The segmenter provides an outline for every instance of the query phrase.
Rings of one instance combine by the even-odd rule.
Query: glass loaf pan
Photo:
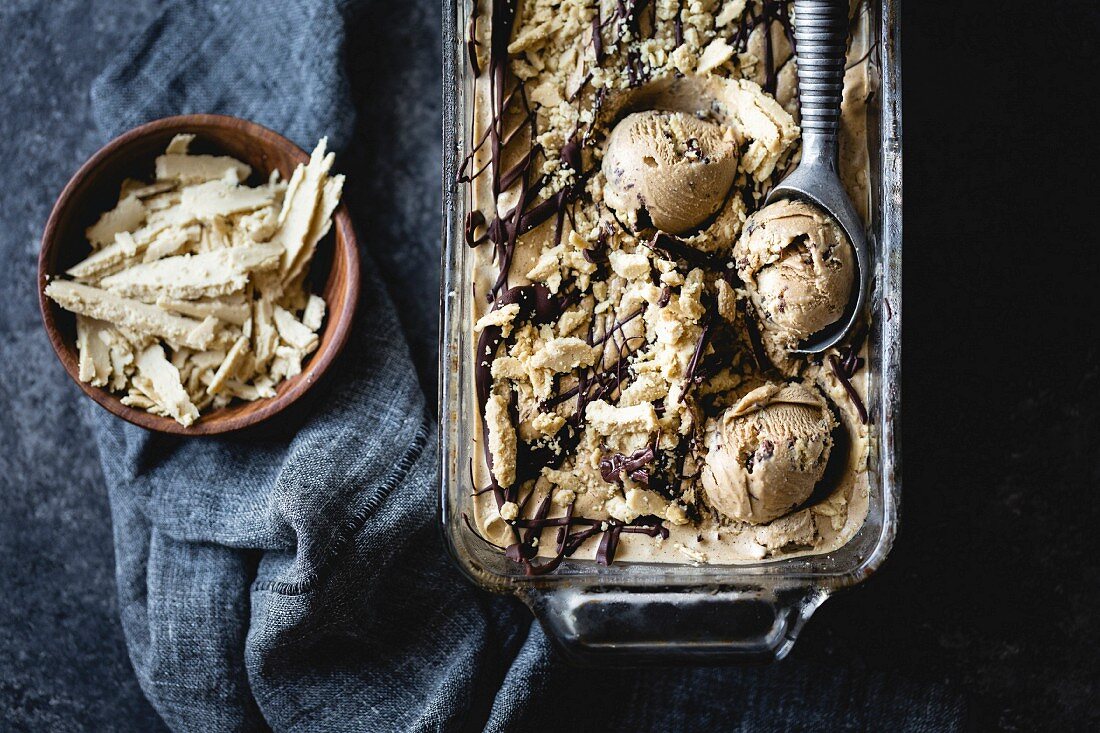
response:
[[[896,536],[900,487],[899,419],[900,415],[902,168],[898,0],[868,0],[868,19],[875,42],[869,61],[878,71],[871,76],[868,128],[872,207],[869,241],[872,251],[867,406],[871,420],[869,510],[865,524],[847,544],[833,552],[739,565],[613,563],[610,567],[566,559],[553,574],[525,577],[522,568],[475,536],[462,517],[471,513],[470,470],[479,422],[474,396],[471,274],[462,229],[470,202],[467,187],[457,183],[459,166],[470,147],[470,123],[474,80],[466,59],[465,32],[473,0],[443,0],[443,232],[439,388],[439,472],[441,520],[445,543],[455,562],[470,579],[487,590],[515,594],[528,605],[567,658],[586,663],[701,662],[781,658],[788,653],[807,619],[832,592],[862,582],[882,564]]]

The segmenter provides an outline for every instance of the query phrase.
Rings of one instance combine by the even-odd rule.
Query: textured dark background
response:
[[[854,703],[886,683],[945,689],[965,702],[968,729],[1071,730],[1100,728],[1100,562],[1095,548],[1100,506],[1093,495],[1100,486],[1100,346],[1096,345],[1100,260],[1095,251],[1096,196],[1085,178],[1094,148],[1093,92],[1100,14],[1092,0],[1071,0],[1039,8],[1024,2],[957,3],[945,15],[942,4],[910,1],[903,13],[905,135],[904,487],[901,534],[890,561],[872,582],[825,603],[784,665],[793,671],[844,669]],[[0,277],[0,535],[0,730],[157,730],[160,724],[135,683],[117,620],[109,516],[98,460],[78,410],[78,392],[56,364],[40,326],[33,285],[38,239],[51,203],[70,174],[105,141],[90,119],[88,88],[97,71],[169,0],[3,0],[0,8]],[[359,228],[392,242],[438,235],[439,84],[438,13],[435,4],[376,1],[348,49],[362,114],[354,153],[380,173],[358,187]],[[399,305],[434,296],[437,263],[415,261],[395,249],[376,253]],[[424,380],[430,384],[435,323],[407,322]]]

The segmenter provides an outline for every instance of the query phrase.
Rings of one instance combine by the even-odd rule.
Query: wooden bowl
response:
[[[284,180],[288,180],[296,166],[308,162],[308,154],[286,138],[258,124],[228,116],[197,114],[165,118],[139,126],[114,139],[87,161],[66,185],[53,208],[44,231],[38,266],[38,294],[45,327],[61,364],[83,392],[112,413],[132,423],[157,432],[185,435],[214,435],[250,428],[284,411],[299,400],[325,375],[348,340],[359,295],[359,260],[356,240],[347,208],[342,202],[335,211],[333,231],[321,242],[311,268],[311,289],[325,297],[327,312],[318,347],[303,366],[302,373],[277,385],[276,396],[251,403],[237,401],[224,408],[205,413],[189,428],[173,420],[123,405],[118,394],[79,381],[74,317],[42,294],[50,277],[64,272],[91,252],[83,231],[117,203],[121,183],[125,177],[152,181],[155,156],[162,154],[172,137],[183,132],[197,135],[192,151],[230,155],[250,165],[254,171],[251,185],[265,181],[272,170],[278,169]]]

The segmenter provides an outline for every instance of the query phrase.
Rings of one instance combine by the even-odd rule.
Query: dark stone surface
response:
[[[975,730],[1100,729],[1100,612],[1100,562],[1095,547],[1100,508],[1095,492],[1100,484],[1100,346],[1096,345],[1100,263],[1092,230],[1096,192],[1087,165],[1095,159],[1093,90],[1100,14],[1095,2],[1073,0],[1039,8],[1029,3],[954,3],[945,15],[942,4],[908,2],[903,33],[906,181],[904,443],[905,463],[901,537],[880,579],[828,608],[815,622],[845,635],[840,645],[861,644],[871,659],[946,679],[966,695]]]
[[[0,302],[0,434],[0,574],[6,586],[0,606],[0,730],[162,730],[161,722],[143,696],[132,672],[117,615],[110,517],[96,449],[78,413],[78,395],[53,354],[40,322],[35,295],[36,263],[40,235],[52,202],[74,170],[105,142],[91,120],[88,87],[106,59],[153,17],[163,2],[118,3],[111,0],[50,2],[7,0],[0,4],[0,159],[6,161],[0,183],[0,290],[7,295]]]
[[[956,3],[946,19],[939,4],[908,2],[904,15],[906,148],[904,480],[901,533],[893,555],[875,579],[826,603],[810,623],[788,663],[827,674],[837,664],[859,685],[940,683],[966,700],[970,729],[1073,730],[1099,727],[1100,561],[1093,545],[1100,509],[1093,495],[1100,482],[1100,348],[1092,342],[1098,310],[1094,188],[1086,180],[1094,126],[1091,99],[1100,15],[1093,2],[1070,0],[1037,10],[1025,3]],[[32,285],[39,236],[51,203],[69,175],[104,141],[89,117],[88,86],[106,60],[168,1],[8,0],[0,4],[0,157],[6,165],[0,188],[0,376],[0,574],[7,584],[0,610],[0,728],[44,730],[155,730],[160,724],[135,683],[116,616],[109,514],[97,457],[78,414],[78,394],[55,361],[40,326]],[[360,147],[381,173],[360,188],[363,231],[384,226],[388,241],[438,236],[438,119],[409,119],[407,96],[439,98],[437,38],[383,32],[401,26],[396,4],[378,2],[349,54],[363,114],[358,135],[393,143]],[[436,264],[412,249],[378,253],[381,266],[411,286],[394,292],[398,306],[435,296]],[[435,323],[406,320],[425,382],[431,386]],[[1047,256],[1069,265],[1061,270],[1045,264]]]

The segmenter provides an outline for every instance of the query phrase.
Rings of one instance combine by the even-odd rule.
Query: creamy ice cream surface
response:
[[[826,328],[840,319],[852,294],[856,268],[852,246],[841,228],[825,213],[810,203],[793,200],[779,200],[754,213],[749,219],[733,251],[738,273],[750,295],[761,323],[769,353],[777,360],[783,358],[783,351],[794,348],[805,338]]]
[[[700,478],[708,503],[725,517],[755,524],[765,523],[784,515],[808,499],[824,473],[832,446],[832,433],[837,423],[821,398],[800,384],[782,385],[771,383],[755,389],[706,425],[706,457]]]
[[[465,258],[474,304],[469,336],[477,433],[470,515],[474,531],[532,574],[551,572],[567,558],[600,562],[745,563],[838,549],[864,524],[868,500],[865,380],[859,334],[817,362],[786,353],[790,344],[827,325],[842,313],[854,274],[850,248],[825,221],[795,204],[763,206],[768,193],[800,157],[791,3],[774,0],[624,3],[617,0],[479,0],[468,28],[467,46],[475,83],[474,125],[460,179],[469,186]],[[850,71],[841,128],[847,145],[840,164],[858,208],[867,199],[865,137],[866,70],[857,64]],[[857,13],[850,59],[861,60],[872,41]]]
[[[634,228],[646,223],[668,233],[683,234],[696,228],[720,209],[732,185],[737,169],[736,147],[732,131],[686,113],[649,110],[628,115],[617,124],[609,137],[601,168],[607,181],[604,190],[605,203]]]

